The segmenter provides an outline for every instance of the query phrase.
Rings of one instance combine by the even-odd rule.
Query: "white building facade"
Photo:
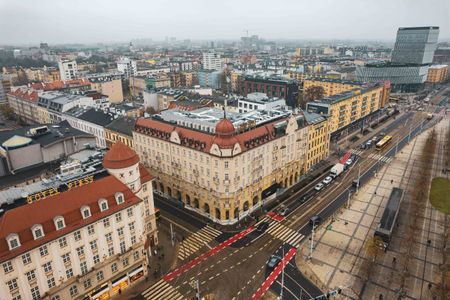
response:
[[[76,61],[74,60],[70,60],[72,61],[59,61],[58,63],[58,67],[60,72],[60,76],[61,80],[69,80],[77,78],[78,74],[78,70]]]

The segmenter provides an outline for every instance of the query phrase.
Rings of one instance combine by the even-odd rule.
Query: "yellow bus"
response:
[[[383,137],[376,145],[376,150],[380,150],[384,148],[392,139],[392,136],[387,136],[387,135]]]

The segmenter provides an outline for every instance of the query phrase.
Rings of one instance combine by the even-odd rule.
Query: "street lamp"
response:
[[[314,246],[314,234],[317,220],[314,218],[312,221],[311,237],[310,252],[308,258],[309,259],[313,258],[312,257],[312,254]]]

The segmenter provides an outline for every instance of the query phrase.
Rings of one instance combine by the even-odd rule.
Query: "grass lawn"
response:
[[[447,214],[450,214],[450,181],[444,178],[437,177],[432,180],[430,194],[430,201],[433,207]]]

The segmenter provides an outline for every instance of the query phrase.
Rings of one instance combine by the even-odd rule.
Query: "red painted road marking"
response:
[[[169,273],[164,276],[164,280],[168,282],[185,272],[194,267],[204,260],[211,256],[216,254],[233,243],[242,238],[254,230],[255,228],[253,225],[245,230],[231,237],[217,246],[204,253]]]
[[[262,297],[267,291],[282,271],[288,263],[294,256],[296,252],[296,248],[291,248],[287,253],[282,260],[274,269],[263,283],[253,295],[251,299],[253,300],[257,300],[262,298]]]
[[[279,222],[284,220],[284,217],[279,214],[275,212],[271,211],[272,212],[267,213],[267,216]]]
[[[340,162],[341,164],[345,164],[346,160],[347,161],[351,154],[349,150],[343,157]]]

